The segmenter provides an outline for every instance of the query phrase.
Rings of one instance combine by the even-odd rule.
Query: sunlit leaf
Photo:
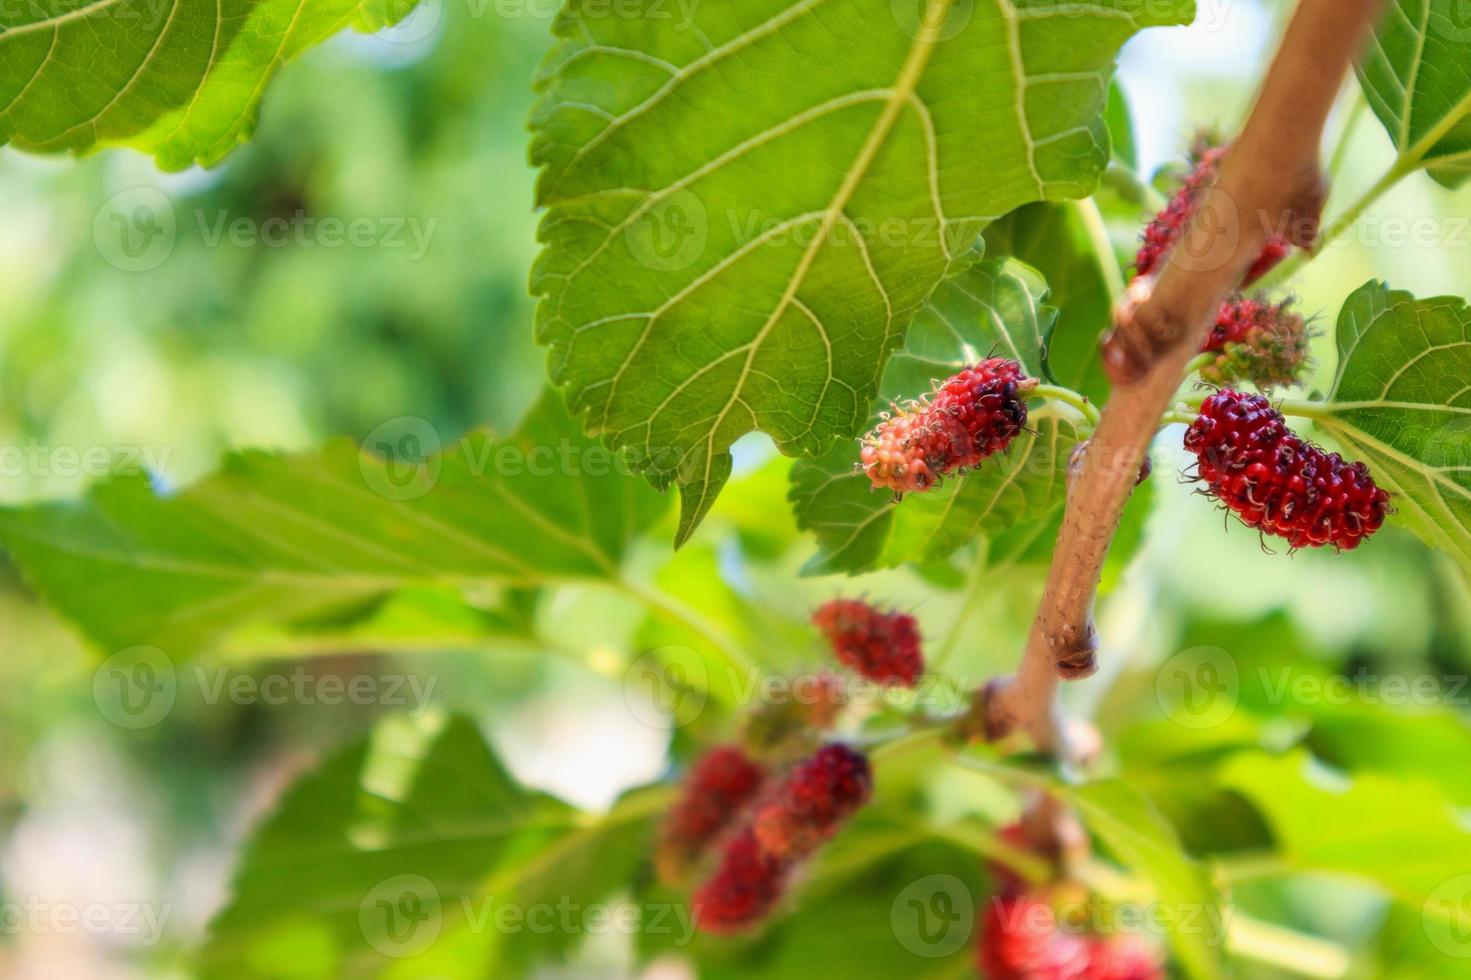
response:
[[[116,477],[93,487],[83,500],[6,509],[0,513],[0,537],[36,589],[105,650],[147,644],[175,657],[188,655],[246,625],[287,623],[347,607],[402,589],[425,585],[538,584],[572,579],[605,580],[615,576],[630,541],[658,518],[666,503],[609,450],[581,433],[554,393],[543,398],[513,435],[501,441],[479,432],[419,462],[380,458],[343,439],[310,454],[242,453],[229,458],[222,471],[174,495],[160,496],[143,476]]]
[[[1462,0],[1392,0],[1376,30],[1373,43],[1359,63],[1358,75],[1369,104],[1388,131],[1398,153],[1398,167],[1404,171],[1424,166],[1437,181],[1454,188],[1471,176],[1471,8]]]
[[[1310,408],[1311,415],[1350,455],[1367,462],[1377,482],[1392,494],[1395,517],[1423,540],[1452,554],[1463,568],[1471,568],[1471,379],[1471,311],[1460,297],[1441,297],[1423,300],[1372,281],[1354,292],[1345,303],[1337,325],[1338,370],[1327,402]]]
[[[1457,811],[1435,784],[1421,778],[1364,773],[1351,778],[1327,769],[1302,750],[1277,759],[1260,753],[1243,754],[1222,769],[1219,781],[1247,797],[1266,816],[1275,833],[1280,855],[1292,870],[1345,874],[1376,883],[1407,905],[1443,923],[1461,917],[1461,928],[1471,928],[1471,917],[1453,901],[1442,905],[1434,900],[1471,867],[1471,831],[1458,821]],[[1463,887],[1471,894],[1470,878]]]
[[[753,428],[769,433],[788,455],[819,455],[863,427],[888,354],[938,281],[969,263],[972,244],[987,222],[1026,202],[1088,195],[1110,157],[1103,111],[1117,49],[1139,28],[1191,19],[1192,2],[1005,0],[997,4],[944,0],[773,0],[697,5],[690,18],[610,17],[593,0],[573,0],[556,24],[561,40],[542,73],[545,96],[534,118],[544,249],[533,273],[540,338],[552,347],[552,374],[590,430],[634,450],[658,482],[679,481],[683,490],[682,539],[696,526],[730,473],[729,445]]]

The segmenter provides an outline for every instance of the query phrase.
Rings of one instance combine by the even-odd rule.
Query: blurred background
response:
[[[0,421],[0,503],[73,496],[120,459],[142,461],[162,489],[196,480],[236,447],[307,449],[338,433],[361,439],[406,417],[428,419],[445,443],[477,425],[509,429],[542,387],[544,355],[533,343],[526,277],[536,252],[533,174],[525,159],[531,76],[549,44],[550,1],[507,6],[427,0],[407,22],[376,37],[343,36],[289,65],[267,94],[258,135],[215,170],[162,175],[141,155],[112,150],[78,161],[0,152]],[[184,686],[165,723],[138,733],[111,724],[91,696],[98,656],[38,603],[9,567],[0,573],[0,901],[12,906],[139,906],[138,929],[26,928],[21,914],[0,920],[0,975],[22,978],[188,976],[186,957],[225,895],[232,861],[243,836],[285,784],[323,749],[362,731],[384,707],[281,704],[206,705]],[[1121,768],[1150,772],[1149,730],[1129,734],[1151,705],[1158,665],[1203,643],[1229,649],[1238,662],[1311,663],[1321,674],[1456,677],[1471,664],[1471,600],[1451,565],[1398,530],[1353,555],[1275,555],[1163,474],[1143,549],[1102,609],[1107,671],[1073,692],[1120,742]],[[471,713],[524,781],[592,809],[666,771],[670,735],[629,715],[620,684],[576,663],[626,656],[640,618],[624,599],[566,589],[534,612],[566,657],[540,657],[532,646],[401,655],[401,669],[428,682],[424,699]],[[1194,28],[1149,31],[1126,48],[1120,78],[1131,105],[1141,173],[1178,160],[1199,125],[1236,126],[1278,29],[1283,3],[1203,0]],[[1425,241],[1385,232],[1386,220],[1471,213],[1471,186],[1454,195],[1415,175],[1374,207],[1367,225],[1314,263],[1299,282],[1302,308],[1319,315],[1318,370],[1332,376],[1331,324],[1344,295],[1373,276],[1423,296],[1471,291],[1471,231]],[[696,549],[743,594],[800,616],[806,603],[835,594],[837,582],[793,579],[810,550],[780,505],[785,464],[759,438],[742,444],[737,482]],[[1370,893],[1309,883],[1243,894],[1262,914],[1356,946],[1384,909]],[[991,592],[971,621],[997,624],[966,666],[990,673],[1008,666],[1034,601],[1041,571],[1022,568]],[[1377,178],[1392,156],[1381,126],[1366,117],[1348,146],[1329,213]],[[906,597],[929,630],[955,617],[960,599],[907,571],[873,577],[885,594]],[[146,201],[166,220],[143,237],[124,238],[110,218]],[[305,662],[308,672],[351,672],[391,654],[353,650]],[[1131,254],[1138,222],[1113,228],[1122,255]],[[1471,691],[1434,699],[1464,714]],[[244,665],[243,672],[290,672],[294,663]]]

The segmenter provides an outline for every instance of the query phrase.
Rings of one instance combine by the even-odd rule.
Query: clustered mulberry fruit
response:
[[[718,935],[745,931],[767,917],[781,898],[793,870],[831,836],[872,794],[872,776],[867,757],[838,743],[829,744],[791,769],[787,776],[763,794],[759,802],[746,808],[745,822],[724,847],[715,873],[696,891],[693,899],[696,923],[701,930]]]
[[[719,935],[735,933],[748,929],[766,917],[782,896],[791,863],[765,851],[749,827],[733,839],[725,848],[718,870],[695,894],[693,901],[697,924],[702,931]]]
[[[743,806],[753,798],[767,776],[764,768],[747,757],[741,749],[731,744],[712,749],[696,762],[685,778],[680,797],[666,814],[656,855],[656,864],[662,879],[668,882],[679,881],[699,859],[710,844],[731,822]]]
[[[1166,206],[1147,226],[1135,262],[1137,274],[1143,276],[1154,272],[1184,233],[1195,214],[1203,191],[1215,180],[1229,146],[1214,146],[1207,137],[1198,139],[1191,155],[1192,168]],[[1280,236],[1271,236],[1246,276],[1245,283],[1249,284],[1264,275],[1279,263],[1290,251],[1289,242]]]
[[[993,898],[981,912],[976,964],[985,980],[1162,980],[1164,974],[1155,951],[1138,937],[1126,935],[1095,935],[1063,928],[1054,909],[1042,894],[1025,894]]]
[[[1202,349],[1203,353],[1218,352],[1217,358],[1200,369],[1201,380],[1222,387],[1246,380],[1262,390],[1295,384],[1308,361],[1308,334],[1303,316],[1290,309],[1290,302],[1271,303],[1259,298],[1238,297],[1223,303],[1215,324]]]
[[[794,767],[770,801],[758,809],[754,822],[754,834],[768,853],[787,859],[801,859],[811,854],[872,796],[872,773],[866,756],[835,742],[823,747],[813,756]]]
[[[849,599],[834,599],[820,606],[813,615],[812,622],[824,634],[840,662],[868,679],[881,683],[894,683],[912,688],[924,669],[918,625],[913,616],[897,612],[884,612],[861,600]]]
[[[1375,484],[1364,463],[1352,463],[1296,436],[1265,397],[1224,389],[1207,398],[1185,436],[1185,447],[1199,458],[1199,473],[1212,495],[1218,498],[1247,525],[1286,539],[1293,548],[1331,545],[1348,551],[1381,527],[1389,509],[1389,496]]]
[[[991,358],[965,369],[945,381],[929,401],[913,401],[897,407],[865,438],[861,453],[862,466],[875,487],[902,493],[928,491],[944,477],[964,470],[1005,449],[1026,426],[1027,410],[1024,395],[1038,384],[1025,376],[1019,363],[1003,358]]]

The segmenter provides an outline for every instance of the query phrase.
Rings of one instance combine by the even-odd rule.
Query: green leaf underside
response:
[[[1372,281],[1355,291],[1346,302],[1337,324],[1338,374],[1318,422],[1349,455],[1367,462],[1377,482],[1392,494],[1395,518],[1429,544],[1451,553],[1464,568],[1471,569],[1471,310],[1461,298],[1445,297],[1422,300]]]
[[[1197,980],[1212,980],[1223,976],[1220,955],[1225,936],[1213,931],[1225,923],[1221,898],[1206,869],[1185,853],[1174,829],[1147,797],[1121,780],[1105,780],[1063,789],[1064,795],[1077,807],[1084,822],[1122,863],[1153,883],[1163,920],[1170,928],[1169,936],[1174,954],[1185,974]]]
[[[214,165],[254,131],[261,95],[279,66],[350,25],[370,33],[403,19],[414,0],[61,0],[55,3],[15,3],[0,11],[0,143],[37,153],[86,152],[99,146],[124,145],[149,153],[165,170],[182,170],[193,164]]]
[[[1393,140],[1403,166],[1425,166],[1437,181],[1454,188],[1471,176],[1471,10],[1463,0],[1392,0],[1375,33],[1373,43],[1359,63],[1358,75],[1367,100]]]
[[[942,560],[978,535],[991,535],[1045,518],[1062,505],[1067,460],[1080,435],[1072,415],[1033,413],[1030,432],[1019,435],[1005,455],[989,459],[969,474],[947,481],[938,489],[895,502],[888,491],[875,491],[866,475],[855,471],[859,446],[847,441],[823,457],[794,464],[790,494],[800,528],[814,532],[821,550],[807,566],[808,573],[859,572],[914,561]],[[1048,290],[1037,272],[1013,260],[992,259],[942,284],[912,323],[903,349],[890,360],[870,422],[890,404],[929,393],[933,382],[992,353],[1020,360],[1030,375],[1038,375],[1043,340],[1057,314],[1043,304]]]
[[[1142,26],[1189,21],[1194,3],[931,0],[927,6],[881,0],[768,0],[699,6],[685,29],[674,19],[607,17],[575,0],[557,23],[561,41],[543,71],[544,97],[534,116],[544,250],[533,272],[540,339],[551,346],[551,369],[591,431],[633,448],[656,481],[683,484],[682,540],[697,525],[730,471],[728,446],[748,430],[764,430],[789,455],[816,455],[861,429],[887,357],[936,283],[971,261],[971,246],[987,222],[1028,201],[1086,196],[1109,159],[1103,109],[1117,48]]]
[[[248,843],[235,874],[228,904],[213,920],[199,962],[203,979],[373,977],[395,962],[433,952],[435,944],[458,929],[471,931],[477,954],[509,974],[525,972],[533,954],[552,955],[581,941],[576,930],[506,932],[497,928],[496,910],[569,900],[585,907],[629,880],[646,851],[649,821],[668,797],[655,790],[628,798],[606,818],[594,819],[550,797],[523,789],[504,768],[468,719],[393,719],[333,756],[294,785]]]
[[[534,408],[513,436],[498,441],[480,431],[417,465],[384,460],[340,439],[311,454],[289,455],[249,452],[230,457],[222,471],[172,496],[159,497],[142,476],[115,477],[93,487],[83,500],[0,510],[0,538],[38,591],[105,650],[148,644],[178,658],[212,646],[240,627],[288,622],[414,586],[498,583],[522,585],[613,576],[631,540],[657,520],[666,502],[603,446],[583,435],[554,392]]]

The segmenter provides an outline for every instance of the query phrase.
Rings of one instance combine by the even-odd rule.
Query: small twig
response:
[[[1318,161],[1325,123],[1351,62],[1383,0],[1301,0],[1242,134],[1228,154],[1218,183],[1204,193],[1195,218],[1158,278],[1137,279],[1115,309],[1115,327],[1103,345],[1104,364],[1116,386],[1080,467],[1070,482],[1066,512],[1044,594],[1015,678],[996,693],[994,714],[1027,731],[1040,748],[1068,759],[1074,754],[1059,718],[1057,679],[1087,676],[1096,669],[1097,640],[1093,617],[1095,595],[1108,549],[1148,448],[1184,377],[1185,365],[1199,349],[1220,302],[1239,285],[1270,234],[1282,233],[1300,247],[1313,244],[1325,192]]]

